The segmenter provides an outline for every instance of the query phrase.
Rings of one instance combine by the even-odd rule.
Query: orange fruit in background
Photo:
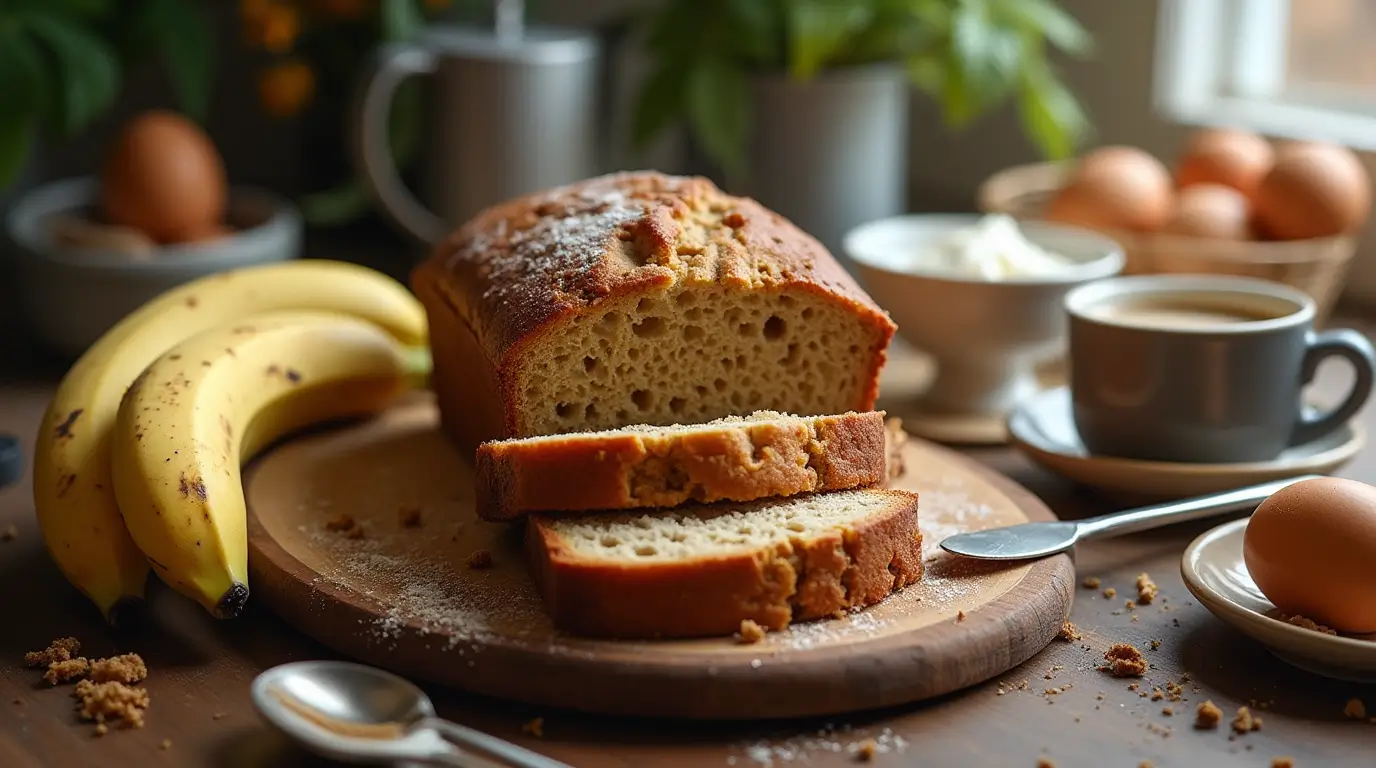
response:
[[[1146,231],[1158,230],[1172,214],[1174,192],[1170,174],[1162,163],[1150,154],[1138,148],[1127,146],[1107,146],[1088,152],[1078,163],[1070,174],[1065,185],[1051,202],[1044,217],[1049,220],[1097,229],[1116,229]]]
[[[197,237],[222,223],[227,203],[227,180],[223,161],[215,145],[198,125],[179,114],[164,110],[151,110],[129,121],[109,148],[101,175],[100,208],[108,223],[135,228],[161,243],[180,242]]]
[[[1214,184],[1234,188],[1249,197],[1253,196],[1262,179],[1273,165],[1275,152],[1270,142],[1256,134],[1242,130],[1210,128],[1198,131],[1191,136],[1182,152],[1175,171],[1175,182],[1181,189],[1200,184]]]
[[[1273,239],[1288,240],[1333,236],[1353,231],[1364,224],[1371,208],[1371,183],[1368,173],[1355,153],[1345,147],[1321,142],[1288,142],[1277,148],[1275,163],[1258,187],[1255,197],[1254,223],[1261,233]]]
[[[315,74],[307,64],[297,61],[290,61],[270,67],[262,72],[259,81],[259,96],[261,104],[270,115],[284,118],[297,114],[312,97],[315,85]]]

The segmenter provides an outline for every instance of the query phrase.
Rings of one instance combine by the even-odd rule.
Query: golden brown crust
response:
[[[875,485],[886,479],[885,430],[882,412],[850,413],[832,416],[724,422],[710,430],[582,433],[564,437],[485,443],[479,447],[475,461],[478,516],[493,521],[508,520],[536,511],[573,511],[677,506],[688,502],[745,501]]]
[[[516,363],[525,347],[592,306],[681,281],[760,291],[800,290],[822,297],[870,328],[878,339],[855,411],[871,411],[878,393],[878,378],[895,325],[816,239],[753,200],[727,195],[706,179],[647,172],[627,172],[607,175],[519,198],[487,209],[462,226],[413,271],[410,284],[427,311],[434,349],[436,389],[446,428],[464,450],[475,449],[480,442],[516,435],[515,414],[521,396],[514,384]],[[697,241],[705,231],[708,242]]]
[[[839,612],[877,603],[891,593],[920,579],[923,570],[922,537],[918,527],[918,494],[903,490],[873,489],[866,493],[887,494],[892,502],[886,511],[818,535],[799,537],[767,551],[744,551],[737,555],[629,565],[621,562],[578,557],[550,526],[547,515],[531,515],[526,530],[527,560],[556,629],[579,635],[628,639],[728,636],[737,631],[747,619],[775,632],[794,622],[833,616]]]

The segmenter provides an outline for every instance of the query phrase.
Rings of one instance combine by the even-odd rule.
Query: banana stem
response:
[[[433,366],[431,352],[429,346],[410,346],[405,349],[403,353],[406,359],[406,378],[408,386],[412,389],[420,390],[429,388]]]

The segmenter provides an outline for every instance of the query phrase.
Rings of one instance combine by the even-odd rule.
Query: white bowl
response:
[[[261,190],[231,189],[226,220],[238,230],[233,233],[204,243],[159,247],[151,256],[139,258],[122,252],[60,246],[48,235],[48,224],[54,216],[89,211],[97,199],[98,181],[85,177],[52,182],[29,193],[11,209],[4,224],[18,268],[17,294],[25,325],[47,346],[64,358],[75,358],[128,313],[172,287],[216,272],[294,258],[299,256],[303,225],[299,212],[288,202]]]
[[[842,244],[869,295],[892,315],[902,339],[935,358],[938,369],[935,381],[924,396],[924,408],[937,412],[967,414],[1006,414],[1017,401],[1039,390],[1035,365],[1064,352],[1067,323],[1062,303],[1065,294],[1078,285],[1118,274],[1125,264],[1122,248],[1110,238],[1088,230],[1039,222],[1018,222],[1025,239],[1076,263],[1057,275],[990,280],[943,271],[903,258],[960,229],[976,225],[982,214],[916,214],[883,219],[859,226],[846,235]]]

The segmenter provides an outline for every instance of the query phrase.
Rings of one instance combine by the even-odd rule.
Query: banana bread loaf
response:
[[[462,226],[413,271],[411,283],[428,314],[434,362],[433,383],[446,430],[466,453],[488,440],[615,428],[636,424],[696,423],[765,409],[806,416],[871,411],[877,395],[878,379],[895,326],[816,239],[752,200],[725,194],[708,180],[641,171],[598,177],[493,206]]]

